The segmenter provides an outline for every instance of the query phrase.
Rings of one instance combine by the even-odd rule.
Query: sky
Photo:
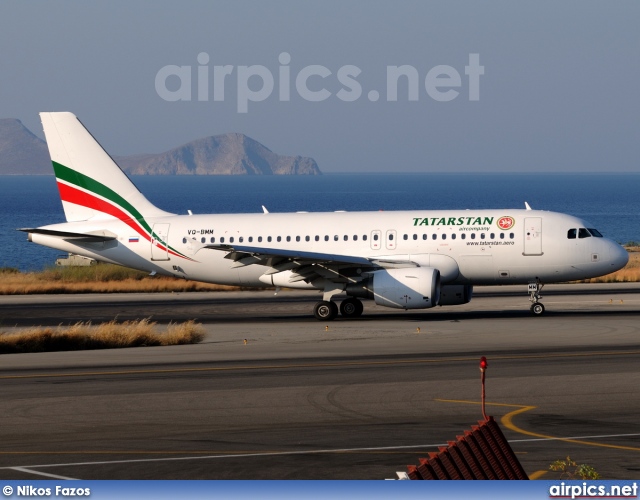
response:
[[[162,152],[200,137],[232,132],[245,133],[279,154],[311,156],[324,172],[640,172],[640,3],[636,1],[436,2],[327,1],[319,2],[283,1],[8,1],[0,3],[0,118],[19,118],[34,134],[43,137],[38,115],[39,111],[72,111],[112,155]]]

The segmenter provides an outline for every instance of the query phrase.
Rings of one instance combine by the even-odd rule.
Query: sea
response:
[[[640,174],[536,174],[532,173],[450,174],[437,173],[337,174],[315,176],[133,176],[132,180],[149,200],[161,209],[178,214],[186,214],[189,209],[195,214],[261,213],[263,205],[271,212],[369,211],[463,209],[505,209],[524,208],[527,201],[533,209],[562,212],[580,217],[606,236],[620,243],[640,242]],[[36,227],[64,221],[64,215],[53,176],[0,176],[0,267],[13,267],[25,271],[36,271],[53,265],[60,252],[28,242],[26,233],[17,231],[18,228]]]

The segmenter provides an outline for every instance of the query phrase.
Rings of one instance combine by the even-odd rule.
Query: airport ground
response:
[[[256,292],[0,297],[0,320],[3,331],[14,327],[149,317],[162,323],[197,318],[208,331],[205,341],[196,345],[92,351],[9,355],[0,356],[0,479],[78,478],[83,479],[385,479],[450,441],[481,419],[478,360],[487,355],[487,413],[497,419],[528,474],[534,477],[553,478],[542,474],[552,461],[568,456],[594,467],[606,479],[636,479],[640,470],[640,285],[634,284],[548,286],[542,291],[547,312],[543,317],[530,316],[525,287],[479,289],[471,304],[416,312],[395,311],[366,303],[362,319],[318,323],[310,313],[318,294],[291,292]]]

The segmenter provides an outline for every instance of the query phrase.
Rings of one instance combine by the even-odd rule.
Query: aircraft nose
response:
[[[612,241],[611,240],[609,248],[610,260],[612,268],[611,273],[623,268],[627,264],[629,260],[629,256],[627,251],[623,247]]]

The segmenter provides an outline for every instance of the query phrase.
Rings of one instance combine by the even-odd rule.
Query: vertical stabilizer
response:
[[[77,118],[74,114],[67,112],[44,112],[40,114],[46,139],[67,222],[82,221],[92,219],[132,219],[140,221],[147,217],[171,215],[159,209],[149,202]]]

